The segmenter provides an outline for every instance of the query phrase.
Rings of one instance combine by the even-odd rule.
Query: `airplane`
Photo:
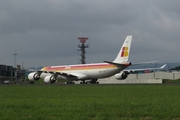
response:
[[[54,83],[58,80],[63,80],[61,79],[67,80],[67,84],[74,84],[73,80],[74,81],[82,80],[81,84],[87,84],[86,80],[90,80],[90,83],[94,84],[98,84],[97,80],[101,78],[106,78],[115,75],[116,78],[120,80],[122,79],[126,79],[129,73],[126,71],[123,72],[124,69],[132,65],[132,63],[128,61],[130,50],[132,38],[131,34],[130,36],[127,36],[117,56],[114,61],[104,61],[104,63],[100,63],[84,64],[67,65],[55,66],[47,66],[38,71],[33,72],[28,75],[28,79],[31,81],[36,81],[40,79],[40,78],[44,80],[45,83]]]

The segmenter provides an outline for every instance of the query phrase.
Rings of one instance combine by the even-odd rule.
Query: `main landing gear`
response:
[[[83,81],[79,83],[82,84],[86,84],[88,83],[84,81],[86,80],[81,80]]]
[[[90,83],[93,84],[98,84],[100,83],[96,81],[99,79],[92,79]]]
[[[92,84],[98,84],[100,83],[96,81],[99,79],[92,79],[91,81],[87,82],[84,81],[86,80],[81,80],[83,81],[79,83],[81,84],[89,84],[87,83]]]
[[[83,81],[79,83],[81,84],[89,84],[87,83],[92,84],[98,84],[100,83],[96,81],[99,79],[93,79],[88,82],[84,81],[86,80],[80,80]],[[76,84],[72,81],[70,80],[66,83],[69,84]]]

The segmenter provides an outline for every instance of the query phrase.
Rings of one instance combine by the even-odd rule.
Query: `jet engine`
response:
[[[56,82],[56,78],[53,76],[47,76],[44,78],[44,82],[47,83],[55,83]]]
[[[118,80],[124,80],[128,77],[129,73],[127,72],[120,72],[122,73],[115,74],[115,78]]]
[[[32,74],[31,72],[28,76],[28,79],[31,81],[37,80],[36,81],[40,79],[40,75],[38,73],[34,72]]]

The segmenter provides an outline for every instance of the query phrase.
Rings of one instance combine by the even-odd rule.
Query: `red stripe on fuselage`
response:
[[[116,66],[111,64],[104,63],[102,64],[92,64],[78,65],[73,65],[59,66],[48,66],[44,68],[43,69],[43,70],[48,71],[61,71],[76,70],[87,70],[96,69],[111,68],[118,68]]]

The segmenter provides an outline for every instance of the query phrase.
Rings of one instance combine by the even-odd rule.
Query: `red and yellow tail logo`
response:
[[[121,57],[127,57],[129,55],[128,51],[128,47],[123,47],[121,55]]]

